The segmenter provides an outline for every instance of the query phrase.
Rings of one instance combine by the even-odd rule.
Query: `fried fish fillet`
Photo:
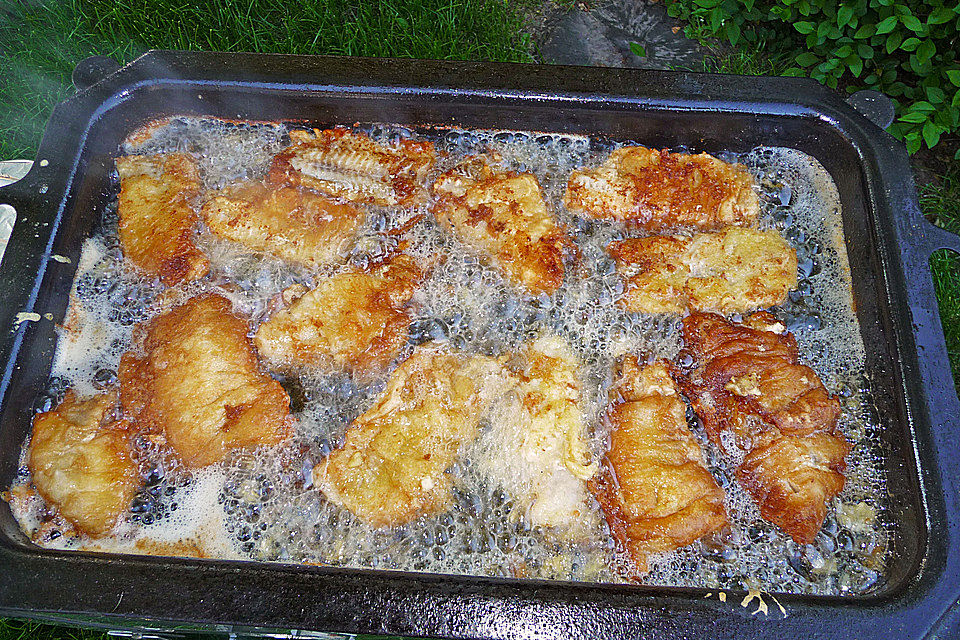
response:
[[[188,468],[196,469],[224,460],[230,450],[278,444],[292,434],[289,398],[278,382],[262,371],[248,335],[248,322],[233,314],[231,302],[222,296],[207,293],[196,297],[139,327],[134,336],[136,347],[122,356],[119,369],[120,399],[125,414],[133,418],[141,431],[163,435],[168,445]]]
[[[455,460],[461,447],[477,437],[478,425],[490,402],[507,381],[502,364],[494,358],[449,352],[433,345],[421,346],[393,372],[384,391],[373,406],[353,422],[346,434],[344,444],[313,469],[313,481],[331,501],[347,509],[371,527],[402,525],[424,515],[446,510],[451,500],[451,476],[445,473]]]
[[[606,418],[612,428],[609,452],[605,456],[603,469],[591,486],[603,510],[618,547],[630,557],[638,574],[646,573],[648,556],[686,546],[705,536],[722,528],[727,522],[724,494],[706,467],[701,449],[686,423],[686,409],[663,361],[641,368],[635,356],[627,356],[621,361]]]
[[[701,230],[713,230],[727,225],[749,226],[754,224],[759,214],[759,199],[754,190],[754,180],[742,165],[727,163],[705,153],[695,155],[654,150],[639,146],[617,148],[598,168],[574,171],[569,179],[563,202],[569,210],[594,218],[627,221],[649,231],[659,231],[666,228],[689,227]]]
[[[797,340],[768,312],[757,312],[740,324],[734,324],[715,314],[694,313],[683,320],[683,342],[695,359],[694,368],[682,374],[681,386],[703,423],[709,437],[732,459],[742,458],[736,473],[739,482],[758,503],[762,517],[782,528],[798,543],[812,543],[826,516],[826,503],[840,493],[844,485],[845,458],[851,447],[837,428],[840,407],[837,398],[829,394],[814,371],[798,362]]]
[[[292,145],[276,155],[267,180],[275,184],[302,185],[353,202],[389,206],[409,206],[419,204],[426,199],[425,179],[437,160],[433,143],[404,140],[389,146],[377,143],[365,134],[352,132],[344,128],[308,131],[296,130],[290,133]]]
[[[405,309],[424,274],[409,255],[400,254],[369,273],[356,269],[323,278],[317,286],[297,299],[287,308],[280,310],[259,327],[254,339],[260,354],[273,366],[278,368],[315,367],[346,370],[358,373],[375,372],[387,366],[398,354],[407,339],[410,320]]]
[[[215,235],[241,244],[249,248],[308,266],[320,267],[336,263],[346,254],[364,217],[363,213],[349,204],[338,204],[319,194],[305,189],[287,186],[270,186],[254,180],[229,186],[217,192],[202,205],[201,214],[208,227]]]
[[[587,532],[593,515],[587,504],[588,493],[584,481],[592,477],[598,466],[591,462],[585,439],[583,414],[581,406],[581,385],[577,375],[579,362],[566,342],[555,336],[543,336],[527,346],[519,370],[514,373],[517,383],[491,412],[491,429],[484,434],[477,463],[484,474],[503,489],[513,500],[521,514],[531,526],[549,527],[554,535],[575,540]]]
[[[696,234],[689,238],[651,236],[612,243],[606,248],[616,262],[618,271],[626,282],[626,291],[618,303],[629,311],[652,313],[680,313],[690,310],[732,313],[773,306],[784,302],[789,291],[797,286],[797,259],[795,250],[776,232],[731,227],[719,232]]]
[[[207,259],[195,245],[193,239],[194,227],[199,218],[189,202],[199,193],[200,183],[197,165],[190,156],[180,153],[171,153],[151,156],[121,156],[115,161],[121,180],[118,210],[119,214],[119,235],[124,254],[138,269],[168,285],[203,277],[210,268]]]
[[[28,465],[33,482],[41,496],[81,532],[97,537],[107,534],[115,525],[120,515],[128,509],[138,486],[138,471],[132,457],[127,423],[113,417],[118,398],[115,391],[81,401],[69,390],[64,399],[54,410],[38,414],[34,419]]]
[[[488,159],[482,156],[470,159],[439,177],[432,187],[438,199],[434,212],[439,221],[458,236],[467,246],[490,257],[509,279],[534,294],[553,294],[562,283],[564,278],[564,254],[575,250],[572,241],[550,212],[537,179],[533,174],[495,171],[490,166]]]

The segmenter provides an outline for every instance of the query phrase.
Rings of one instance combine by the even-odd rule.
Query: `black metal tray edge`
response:
[[[928,224],[920,214],[906,156],[901,147],[833,94],[813,82],[795,79],[719,77],[712,75],[578,68],[575,75],[559,67],[172,52],[151,52],[56,108],[50,122],[80,123],[68,130],[49,125],[37,159],[52,151],[72,153],[70,173],[53,175],[38,164],[23,181],[0,190],[0,201],[15,205],[19,217],[10,241],[29,249],[6,254],[0,269],[5,304],[0,309],[0,327],[8,327],[0,355],[5,364],[0,393],[5,394],[26,326],[14,324],[17,311],[31,311],[50,256],[52,234],[63,211],[46,227],[37,211],[64,202],[87,131],[83,125],[150,82],[224,83],[241,76],[243,86],[275,88],[294,84],[308,91],[347,86],[362,91],[377,87],[388,92],[440,94],[449,89],[502,96],[512,90],[521,99],[540,96],[580,103],[618,96],[645,109],[697,109],[811,117],[827,122],[851,141],[867,167],[867,188],[894,223],[880,232],[891,297],[908,301],[895,324],[904,352],[903,378],[921,382],[903,388],[913,407],[918,457],[937,464],[918,464],[932,532],[927,556],[940,558],[924,566],[916,583],[892,598],[832,598],[780,597],[789,611],[785,620],[761,622],[746,610],[702,598],[702,591],[577,585],[572,598],[569,584],[516,582],[474,578],[452,580],[439,576],[85,554],[28,553],[4,540],[0,546],[0,611],[10,614],[92,612],[129,617],[171,619],[167,598],[176,593],[177,619],[268,627],[479,637],[553,635],[569,637],[634,637],[638,631],[655,628],[662,637],[685,637],[705,624],[720,636],[747,631],[759,635],[801,632],[812,637],[833,636],[838,623],[852,637],[887,637],[896,630],[920,638],[957,599],[960,549],[957,459],[960,407],[954,393],[928,265],[929,253],[942,247],[960,251],[960,239]],[[95,592],[79,600],[47,588],[60,583],[89,580]],[[130,573],[145,572],[139,593],[123,599]],[[303,602],[301,611],[276,611],[273,602]],[[631,99],[630,86],[664,87]],[[245,593],[244,585],[260,584],[261,594]],[[881,189],[879,175],[898,176]],[[198,580],[211,591],[182,585]],[[322,596],[322,611],[309,596]]]

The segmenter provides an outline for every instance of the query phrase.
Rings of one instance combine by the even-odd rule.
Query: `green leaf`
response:
[[[827,22],[820,22],[816,29],[816,33],[819,38],[825,38],[829,33],[832,25]]]
[[[820,58],[812,52],[804,52],[796,57],[795,60],[796,64],[803,67],[808,67],[818,62]]]
[[[796,67],[792,67],[784,71],[782,75],[786,77],[806,77],[806,72],[802,69]]]
[[[921,100],[914,103],[910,105],[908,110],[912,112],[923,112],[927,113],[935,111],[936,107],[929,102]]]
[[[946,95],[944,91],[938,87],[934,86],[930,86],[926,88],[926,94],[930,102],[934,104],[943,104],[946,100]]]
[[[755,0],[744,0],[744,6],[747,10],[748,11],[752,11],[754,7],[755,3]]]
[[[801,21],[799,22],[795,22],[793,26],[799,33],[804,34],[809,34],[813,32],[816,26],[811,22],[807,21]]]
[[[939,141],[942,132],[940,127],[932,122],[927,122],[923,127],[922,134],[928,148],[934,148]]]
[[[905,136],[905,141],[908,151],[911,155],[917,152],[920,148],[922,144],[922,140],[919,132],[915,131]]]
[[[902,40],[902,35],[898,32],[894,32],[889,35],[886,41],[885,48],[887,53],[891,53],[896,50],[899,46]]]
[[[635,55],[639,57],[646,57],[647,53],[644,47],[640,44],[636,42],[630,42],[629,47],[630,51]]]
[[[910,112],[900,117],[899,120],[904,122],[913,123],[921,123],[927,121],[928,118],[926,114],[917,112]]]
[[[909,52],[915,51],[921,41],[915,37],[910,37],[902,42],[899,49]]]
[[[921,43],[917,49],[916,54],[918,59],[921,63],[925,63],[931,59],[936,53],[936,47],[932,39],[928,38]]]
[[[897,18],[894,16],[890,16],[882,21],[877,25],[876,34],[885,34],[891,32],[895,27],[897,23]]]
[[[949,81],[956,86],[960,87],[960,70],[946,70],[945,74]]]
[[[725,27],[726,35],[729,41],[732,45],[736,45],[740,39],[741,32],[740,27],[737,23],[731,20],[732,21],[727,22]]]
[[[868,23],[858,28],[854,34],[853,38],[860,39],[864,39],[869,38],[875,34],[875,25]]]
[[[833,55],[838,58],[845,58],[850,55],[853,51],[852,47],[848,45],[845,45],[840,47],[833,52]]]
[[[930,14],[927,19],[927,25],[933,25],[942,24],[951,20],[956,12],[948,7],[941,7]]]
[[[857,52],[860,57],[865,60],[869,60],[873,58],[874,54],[873,48],[866,44],[861,43],[857,45]]]
[[[847,58],[847,63],[848,67],[851,72],[855,77],[859,77],[863,69],[863,62],[860,57],[855,55],[851,55],[851,56]]]
[[[837,24],[840,28],[849,23],[854,13],[854,9],[850,6],[846,4],[842,4],[838,10],[837,15]]]
[[[911,15],[907,15],[902,17],[901,22],[910,30],[915,32],[919,32],[923,29],[923,25],[919,19],[915,16]]]
[[[717,33],[721,27],[724,19],[724,14],[722,10],[718,7],[711,10],[710,14],[711,26],[713,33]]]
[[[721,4],[722,0],[694,0],[695,4],[701,7],[706,8],[712,8],[716,7]]]

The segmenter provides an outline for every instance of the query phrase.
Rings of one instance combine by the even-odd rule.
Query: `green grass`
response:
[[[938,299],[940,314],[957,391],[960,395],[960,255],[945,250],[935,253],[930,262]],[[939,185],[921,185],[920,190],[920,204],[925,215],[941,227],[954,233],[960,233],[960,163],[956,163],[946,175],[941,177]]]
[[[0,51],[8,52],[0,69],[0,158],[33,157],[51,108],[71,93],[70,74],[77,61],[93,54],[107,55],[125,63],[148,49],[202,50],[505,61],[530,61],[530,45],[519,13],[501,0],[427,0],[375,2],[320,0],[11,0],[0,7]]]

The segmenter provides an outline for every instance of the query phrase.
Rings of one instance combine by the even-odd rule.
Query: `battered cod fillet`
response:
[[[705,153],[695,155],[654,150],[639,146],[618,148],[597,168],[574,171],[569,179],[563,202],[569,210],[594,218],[627,221],[649,231],[659,231],[666,228],[689,227],[701,230],[713,230],[727,225],[752,226],[759,216],[759,201],[754,189],[754,180],[742,165],[727,163]]]
[[[120,399],[125,415],[132,417],[140,430],[165,436],[166,442],[188,468],[196,469],[224,460],[230,450],[278,444],[292,434],[292,418],[289,412],[289,398],[278,382],[262,371],[249,338],[247,322],[233,314],[231,302],[222,296],[207,293],[196,297],[139,327],[134,336],[136,347],[122,356],[119,369]]]
[[[603,469],[591,486],[600,503],[618,547],[630,557],[639,575],[648,571],[647,559],[650,554],[665,552],[689,545],[704,536],[721,529],[727,522],[723,492],[707,469],[700,446],[687,426],[685,407],[663,361],[641,368],[635,356],[626,356],[621,363],[607,415],[612,430],[609,450],[605,457]]]
[[[844,485],[845,458],[851,447],[836,427],[840,409],[838,400],[828,393],[812,368],[799,364],[796,339],[768,312],[757,312],[738,325],[716,314],[695,313],[684,319],[682,330],[685,346],[695,358],[694,369],[680,373],[682,388],[703,422],[708,435],[731,459],[743,458],[736,471],[737,479],[758,503],[762,517],[783,529],[798,543],[812,543],[826,516],[826,503],[840,493]]]
[[[338,262],[349,249],[354,239],[357,228],[363,223],[364,214],[349,204],[338,204],[323,196],[308,190],[289,186],[270,186],[254,180],[232,185],[214,194],[201,208],[201,215],[212,232],[218,236],[241,244],[249,248],[308,266],[320,267]]]
[[[581,385],[576,374],[579,363],[568,345],[557,336],[543,336],[527,346],[523,356],[524,366],[514,373],[517,384],[498,404],[491,416],[491,429],[483,435],[478,462],[484,474],[511,496],[523,516],[531,526],[550,527],[555,535],[571,539],[581,537],[588,532],[593,515],[587,505],[588,492],[584,482],[597,472],[597,464],[591,463],[584,436],[584,421],[581,408]]]
[[[301,367],[316,367],[346,370],[362,374],[383,369],[395,358],[407,340],[409,323],[406,307],[424,274],[409,255],[401,254],[368,273],[361,270],[351,270],[322,279],[316,288],[305,293],[288,307],[277,312],[257,330],[254,340],[260,353],[272,366],[282,369]]]
[[[393,372],[384,391],[371,408],[353,422],[346,434],[344,444],[313,469],[313,481],[331,501],[347,509],[371,527],[402,525],[423,515],[444,511],[451,501],[451,476],[445,472],[453,463],[462,445],[471,442],[477,435],[479,423],[490,402],[506,384],[507,378],[499,361],[489,357],[448,352],[434,345],[420,346]]]
[[[509,279],[534,294],[553,294],[563,282],[565,270],[563,260],[564,254],[576,250],[567,234],[556,222],[547,205],[541,187],[534,174],[494,171],[485,157],[476,157],[466,161],[440,177],[432,187],[439,200],[434,209],[437,219],[460,238],[469,247],[490,257]]]
[[[616,261],[618,271],[626,282],[625,295],[617,302],[629,311],[652,313],[680,313],[690,310],[732,313],[773,306],[784,302],[789,291],[797,286],[797,259],[795,250],[775,232],[731,227],[719,232],[696,234],[690,238],[651,236],[611,243],[606,249]]]
[[[210,268],[207,259],[193,242],[193,229],[199,218],[188,202],[199,193],[200,183],[197,165],[189,155],[178,153],[148,156],[126,156],[115,159],[121,182],[119,201],[119,235],[124,254],[138,269],[168,285],[203,277]]]
[[[118,397],[115,391],[81,401],[69,390],[64,399],[54,410],[38,414],[34,419],[28,464],[33,482],[41,496],[80,531],[94,537],[105,535],[114,527],[120,515],[127,510],[138,487],[138,470],[131,457],[127,424],[112,418]]]
[[[344,128],[307,131],[297,130],[290,132],[292,145],[276,155],[267,180],[275,184],[302,185],[353,202],[389,206],[413,206],[426,200],[425,178],[436,162],[436,152],[432,143],[403,140],[392,146],[383,146],[364,134],[354,133]]]

